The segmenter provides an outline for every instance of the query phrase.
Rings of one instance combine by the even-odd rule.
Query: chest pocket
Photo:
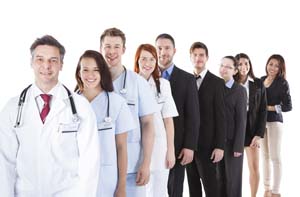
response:
[[[139,142],[141,137],[141,132],[139,128],[140,128],[138,105],[137,101],[134,99],[127,98],[127,104],[130,110],[134,120],[135,120],[135,124],[138,125],[137,129],[132,130],[128,132],[128,136],[127,141],[131,143],[134,142]]]
[[[101,153],[100,157],[101,165],[108,166],[117,164],[116,148],[115,135],[115,125],[111,123],[101,122],[103,123],[98,123],[97,127],[98,127],[99,136],[100,140],[100,153]]]
[[[58,131],[55,136],[56,139],[53,140],[52,149],[52,151],[58,163],[59,163],[65,168],[72,170],[77,171],[78,165],[79,153],[77,137],[78,133],[79,123],[61,123],[60,122]]]

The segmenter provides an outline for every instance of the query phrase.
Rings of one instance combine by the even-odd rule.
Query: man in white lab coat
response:
[[[58,76],[62,68],[65,51],[64,47],[52,36],[47,35],[35,40],[30,49],[32,57],[31,62],[31,66],[34,72],[35,80],[33,84],[20,97],[12,98],[0,113],[0,195],[7,197],[78,197],[91,197],[96,196],[100,162],[99,161],[100,156],[99,141],[95,116],[88,102],[82,97],[72,93],[58,81]]]

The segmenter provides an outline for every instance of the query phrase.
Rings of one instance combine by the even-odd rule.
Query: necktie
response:
[[[162,77],[167,80],[169,80],[170,76],[168,72],[166,71],[165,71],[162,73]]]
[[[42,94],[40,95],[44,102],[44,105],[42,110],[40,114],[41,119],[43,123],[44,123],[48,114],[50,110],[50,104],[49,104],[51,97],[51,95],[46,94]]]
[[[201,84],[201,80],[202,82],[201,78],[202,80],[201,75],[197,75],[199,76],[195,76],[196,81],[197,85],[198,90],[199,89]]]

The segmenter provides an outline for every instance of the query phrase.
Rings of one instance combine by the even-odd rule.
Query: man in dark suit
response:
[[[225,124],[226,126],[225,117],[224,92],[224,80],[216,76],[207,70],[206,65],[208,58],[208,50],[205,44],[198,42],[192,44],[190,51],[190,57],[194,67],[194,73],[197,84],[201,120],[200,118],[200,126],[198,142],[198,151],[195,153],[193,162],[187,166],[187,172],[190,196],[193,197],[198,197],[202,195],[201,179],[205,191],[206,197],[217,197],[221,196],[221,187],[222,189],[221,177],[217,169],[219,161],[222,160],[224,154],[225,134]]]
[[[185,165],[193,161],[194,150],[197,150],[198,141],[199,123],[200,125],[199,106],[197,96],[197,91],[196,82],[192,74],[190,74],[176,67],[173,62],[173,57],[176,51],[173,37],[168,34],[160,34],[156,39],[156,46],[159,59],[159,65],[162,72],[162,77],[169,80],[171,85],[172,95],[176,105],[179,116],[174,118],[174,125],[175,131],[174,140],[176,160],[175,166],[169,171],[168,188],[168,194],[172,197],[181,197],[183,192],[184,173]]]

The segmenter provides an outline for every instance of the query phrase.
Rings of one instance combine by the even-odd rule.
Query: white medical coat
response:
[[[153,94],[156,99],[156,104],[159,111],[154,114],[154,118],[155,138],[153,148],[151,163],[151,171],[155,171],[159,170],[166,169],[165,160],[166,160],[167,144],[167,139],[165,126],[163,120],[165,118],[174,117],[178,116],[178,114],[175,103],[172,96],[170,84],[166,79],[160,78],[160,89],[162,93],[158,94],[155,82],[152,76],[151,76],[148,81]]]
[[[78,95],[72,94],[80,120],[78,130],[72,119],[73,117],[66,89],[59,82],[51,91],[53,94],[49,113],[44,124],[41,121],[35,97],[40,91],[34,83],[28,90],[22,114],[20,128],[13,128],[16,121],[19,97],[14,98],[9,101],[0,114],[0,195],[7,197],[74,197],[94,197],[96,194],[99,172],[100,154],[98,133],[95,116],[87,100]]]

